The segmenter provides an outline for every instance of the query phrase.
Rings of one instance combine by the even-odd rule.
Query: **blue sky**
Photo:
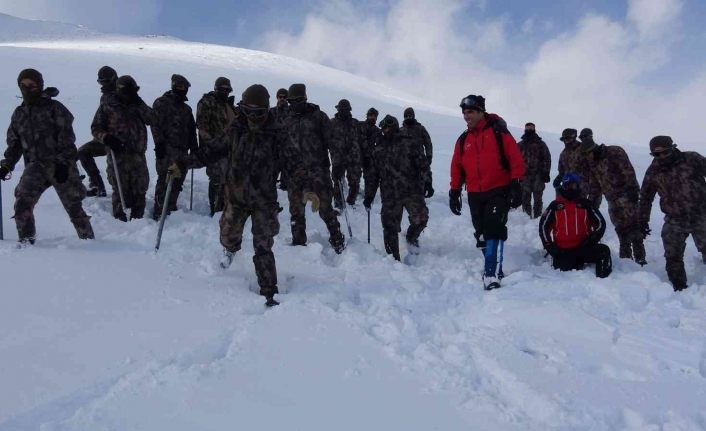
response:
[[[224,44],[280,53],[346,70],[454,107],[466,93],[485,94],[490,108],[501,112],[519,125],[530,118],[555,131],[567,127],[593,126],[595,132],[617,141],[644,141],[645,133],[636,132],[646,124],[664,125],[659,133],[681,133],[693,143],[701,142],[701,96],[706,93],[706,0],[561,0],[364,0],[254,1],[228,0],[0,0],[0,12],[28,18],[55,20],[80,24],[102,31],[138,34],[167,34],[187,40]],[[669,108],[662,114],[654,107]]]

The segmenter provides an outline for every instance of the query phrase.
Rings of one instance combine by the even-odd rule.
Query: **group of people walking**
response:
[[[126,222],[144,217],[149,180],[146,152],[150,125],[154,143],[157,177],[152,218],[176,210],[186,171],[206,167],[210,215],[220,212],[220,240],[225,252],[220,266],[227,268],[241,247],[244,225],[249,217],[252,221],[255,272],[267,306],[276,305],[277,275],[272,249],[274,236],[279,233],[277,188],[287,191],[293,246],[307,245],[305,210],[307,203],[324,220],[334,252],[343,253],[346,243],[338,218],[345,205],[354,205],[362,193],[364,207],[369,211],[380,188],[384,243],[387,253],[400,260],[399,236],[404,209],[410,216],[405,237],[410,254],[419,252],[419,238],[428,223],[429,212],[424,200],[433,196],[431,164],[434,150],[428,131],[417,121],[413,108],[406,108],[402,125],[390,114],[378,122],[378,111],[371,107],[364,122],[353,119],[350,101],[339,100],[334,119],[308,100],[305,84],[293,84],[276,92],[276,105],[271,108],[269,91],[260,84],[248,87],[237,104],[228,78],[218,77],[212,90],[199,100],[195,116],[186,101],[191,84],[183,75],[172,75],[170,88],[149,107],[139,95],[140,87],[130,75],[121,75],[106,65],[97,72],[102,95],[91,126],[92,141],[76,149],[70,110],[54,98],[60,93],[53,87],[45,88],[42,75],[32,68],[21,71],[17,80],[24,101],[13,113],[7,135],[7,149],[0,165],[0,179],[7,180],[21,157],[25,167],[15,191],[15,218],[20,246],[34,244],[36,234],[33,209],[44,190],[53,185],[81,239],[94,239],[90,218],[81,206],[85,196],[108,196],[95,157],[106,156],[113,217]],[[676,290],[687,287],[683,261],[685,238],[692,233],[701,252],[706,252],[706,215],[704,210],[706,159],[696,153],[678,151],[669,137],[656,137],[649,145],[655,158],[640,188],[626,153],[620,147],[595,144],[590,128],[581,131],[565,129],[561,138],[566,146],[559,159],[559,173],[553,183],[559,195],[545,210],[541,199],[546,184],[551,181],[551,155],[531,122],[518,145],[500,116],[486,113],[484,97],[472,95],[463,99],[460,105],[468,127],[457,140],[451,164],[450,210],[459,216],[462,210],[462,187],[466,188],[476,244],[485,257],[484,288],[500,288],[509,209],[521,207],[531,217],[540,219],[540,237],[556,269],[580,269],[587,263],[596,263],[596,275],[606,277],[611,272],[611,252],[600,241],[606,224],[598,208],[604,195],[620,242],[619,256],[646,265],[643,238],[649,234],[649,216],[654,195],[659,192],[666,217],[663,233],[668,275]],[[89,179],[85,188],[75,161],[79,160]]]

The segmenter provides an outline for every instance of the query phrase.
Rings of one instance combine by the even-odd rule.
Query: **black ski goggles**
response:
[[[460,106],[463,110],[467,109],[474,110],[479,112],[483,112],[484,111],[478,103],[477,99],[472,97],[467,97],[461,100]]]
[[[261,107],[253,107],[243,104],[239,104],[240,110],[246,117],[257,118],[261,118],[267,115],[269,109]]]

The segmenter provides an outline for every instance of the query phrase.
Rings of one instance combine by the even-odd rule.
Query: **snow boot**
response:
[[[399,244],[398,237],[397,233],[384,233],[384,243],[385,249],[388,254],[392,255],[395,260],[399,261],[401,260],[399,250]]]
[[[100,175],[89,178],[89,185],[87,191],[86,196],[91,197],[106,197],[107,195],[104,183],[103,182],[102,177]]]
[[[500,281],[497,277],[493,276],[483,276],[484,290],[488,291],[500,288],[501,286]]]
[[[25,238],[21,238],[18,240],[17,247],[19,249],[27,248],[30,246],[35,244],[35,237],[27,237]]]
[[[71,219],[71,221],[74,226],[78,236],[81,239],[94,239],[95,237],[90,221],[90,217],[81,218]]]
[[[222,269],[226,269],[230,267],[234,258],[235,253],[234,251],[230,251],[224,248],[223,252],[223,256],[221,259],[219,264]]]
[[[266,301],[265,306],[269,308],[279,305],[281,303],[274,299],[274,295],[269,295],[267,296],[266,297]]]
[[[329,237],[329,242],[337,254],[341,254],[345,248],[345,236],[341,232],[337,232]]]

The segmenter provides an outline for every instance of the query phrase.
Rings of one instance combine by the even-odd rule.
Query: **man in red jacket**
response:
[[[485,100],[483,96],[469,95],[460,104],[468,128],[457,140],[451,164],[451,178],[449,195],[451,212],[460,216],[462,207],[461,189],[465,182],[478,249],[483,251],[485,257],[484,286],[486,290],[500,287],[500,280],[503,276],[502,269],[502,246],[507,237],[507,216],[510,208],[518,208],[521,204],[522,192],[520,181],[525,172],[524,162],[517,143],[507,129],[507,123],[496,114],[488,114],[485,110]]]
[[[605,278],[612,272],[611,252],[607,245],[599,243],[605,232],[606,224],[603,216],[591,201],[581,196],[581,180],[579,175],[573,172],[565,174],[562,178],[558,190],[558,198],[550,204],[540,219],[539,232],[544,247],[552,257],[554,268],[562,271],[579,270],[584,268],[586,263],[596,263],[596,277]]]

